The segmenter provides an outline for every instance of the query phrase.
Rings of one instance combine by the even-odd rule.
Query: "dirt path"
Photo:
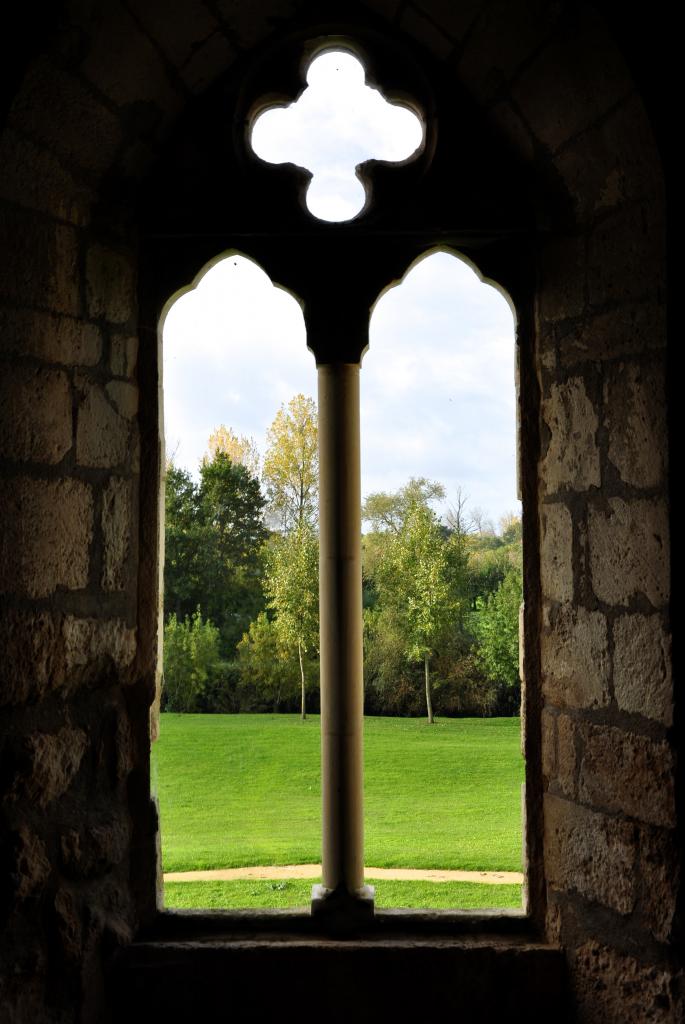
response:
[[[236,868],[164,873],[164,882],[225,881],[248,879],[279,880],[284,879],[318,879],[321,874],[321,866],[317,864],[302,864],[279,866],[255,866]],[[380,868],[366,867],[365,872],[367,879],[382,879],[412,881],[449,882],[473,882],[491,884],[522,884],[523,874],[516,872],[497,871],[428,870],[408,868]]]

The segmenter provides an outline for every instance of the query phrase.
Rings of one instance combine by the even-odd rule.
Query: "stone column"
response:
[[[361,497],[359,415],[359,363],[335,362],[318,366],[320,498],[320,616],[323,849],[322,861],[323,885],[313,887],[312,914],[330,913],[339,920],[373,912],[373,890],[364,885],[363,828],[363,688],[361,545]]]

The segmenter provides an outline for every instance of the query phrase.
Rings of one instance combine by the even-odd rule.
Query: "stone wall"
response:
[[[236,3],[194,0],[162,5],[146,0],[95,5],[63,5],[46,43],[18,39],[28,56],[0,141],[0,232],[7,257],[0,275],[0,559],[2,862],[1,1012],[11,1021],[102,1020],[102,964],[154,913],[156,818],[149,796],[149,709],[155,690],[157,508],[151,497],[158,479],[156,324],[137,321],[135,194],[179,118],[233,61],[309,13],[301,0]],[[670,666],[668,509],[666,492],[664,196],[659,159],[642,100],[604,22],[591,7],[579,4],[371,0],[364,5],[345,4],[346,16],[392,27],[480,106],[484,119],[531,170],[539,219],[535,346],[522,378],[537,420],[522,422],[525,493],[528,499],[527,732],[532,908],[567,950],[580,1021],[676,1021],[679,1013],[676,902],[678,886],[675,707]]]
[[[35,1019],[36,1006],[45,1007],[46,1019],[59,1008],[97,998],[102,951],[132,937],[137,916],[128,885],[134,813],[146,816],[146,803],[131,804],[136,775],[146,779],[147,731],[134,712],[144,683],[136,655],[139,444],[137,406],[134,272],[130,253],[119,245],[96,243],[81,225],[29,211],[14,203],[3,206],[3,221],[10,234],[12,277],[3,279],[0,427],[2,458],[0,485],[3,526],[0,542],[2,740],[1,745],[4,834],[2,842],[2,904],[6,919],[0,956],[4,968],[0,1002],[10,1019]],[[34,153],[33,170],[42,166]]]
[[[676,1020],[678,992],[671,987],[670,963],[679,880],[676,840],[675,752],[673,742],[674,699],[671,675],[669,525],[666,466],[665,327],[658,305],[664,292],[663,223],[653,198],[659,185],[645,173],[630,192],[597,201],[573,236],[553,242],[555,261],[561,248],[585,255],[561,284],[543,279],[538,314],[543,445],[540,469],[542,610],[541,655],[543,772],[546,786],[544,832],[549,928],[572,952],[572,964],[578,980],[581,1018],[636,1021]]]

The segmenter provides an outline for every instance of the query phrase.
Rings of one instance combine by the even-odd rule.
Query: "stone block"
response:
[[[150,135],[157,129],[161,128],[163,132],[166,126],[158,123],[154,108],[149,114],[151,124],[147,125],[147,137],[138,136],[130,139],[126,147],[122,151],[117,160],[117,168],[123,179],[130,181],[141,181],[149,176],[157,165],[159,145],[159,141]]]
[[[66,886],[62,886],[56,893],[53,904],[56,932],[64,959],[77,965],[81,960],[84,942],[83,924],[75,896]]]
[[[628,502],[620,498],[612,498],[603,504],[590,508],[588,536],[590,570],[593,590],[599,600],[611,605],[626,606],[637,596],[645,597],[655,609],[664,607],[669,598],[669,537],[668,514],[664,503],[657,500],[637,500]]]
[[[601,1021],[605,1024],[677,1024],[678,1012],[674,1002],[675,996],[669,971],[659,966],[644,962],[591,940],[570,952],[570,967],[578,1011],[578,1020],[585,1022]]]
[[[547,900],[545,924],[544,932],[549,943],[562,947],[563,915],[562,908],[556,892],[548,887],[547,892]]]
[[[407,6],[401,14],[400,23],[400,28],[428,50],[436,59],[443,60],[450,56],[454,50],[454,43],[437,24],[412,7]]]
[[[534,142],[531,132],[518,111],[509,101],[502,100],[493,104],[488,110],[488,114],[500,136],[508,142],[514,152],[523,161],[530,163],[534,158]]]
[[[50,876],[52,869],[45,844],[28,826],[22,825],[10,838],[13,849],[11,879],[13,898],[21,900],[36,895],[42,890]]]
[[[601,19],[585,7],[577,20],[576,27],[552,36],[548,43],[517,79],[512,91],[518,105],[536,136],[545,147],[553,152],[584,129],[592,125],[621,98],[632,92],[633,84],[620,52],[608,35]],[[583,61],[578,60],[578,53],[583,53]]]
[[[42,808],[46,808],[51,802],[65,793],[78,772],[89,743],[86,733],[81,729],[65,726],[56,733],[37,732],[24,739],[22,750],[24,768],[15,781],[12,796],[26,797]]]
[[[0,593],[15,593],[35,597],[47,597],[59,587],[74,590],[86,587],[88,581],[90,545],[93,532],[93,502],[91,490],[87,484],[73,479],[52,480],[19,477],[0,480],[0,506],[4,508],[6,528],[0,535]]]
[[[673,720],[673,697],[671,671],[671,638],[664,628],[659,615],[623,615],[615,619],[613,627],[614,651],[614,691],[618,707],[623,711],[634,713],[670,726]]]
[[[131,834],[131,826],[127,818],[111,816],[90,820],[78,829],[67,829],[60,835],[60,863],[67,877],[74,879],[85,879],[99,877],[109,872],[123,860],[127,853]]]
[[[466,0],[462,3],[456,4],[449,0],[416,0],[414,5],[423,13],[427,14],[443,31],[446,35],[457,41],[461,40],[474,21],[483,5],[482,0]]]
[[[101,671],[104,664],[111,663],[121,672],[132,665],[136,652],[136,629],[129,627],[122,619],[83,619],[68,615],[64,617],[61,632],[64,649],[64,673],[66,677],[88,678],[92,671]]]
[[[119,413],[105,393],[98,385],[85,383],[83,389],[83,397],[77,412],[76,453],[77,463],[82,466],[105,468],[112,468],[125,463],[130,451],[131,430],[129,421]]]
[[[127,581],[126,567],[131,548],[132,516],[132,487],[130,481],[119,478],[112,478],[104,489],[102,501],[101,523],[103,542],[102,568],[101,585],[105,591],[120,591],[125,589]]]
[[[401,0],[365,0],[365,6],[371,9],[390,21],[394,20],[401,6]]]
[[[556,746],[556,716],[552,714],[547,710],[543,710],[541,718],[542,762],[542,767],[543,775],[549,780],[553,780],[556,776],[557,767]]]
[[[585,311],[585,277],[586,273],[585,243],[583,237],[576,235],[556,236],[546,241],[540,259],[540,286],[538,292],[538,319],[542,324],[580,316]]]
[[[581,377],[573,377],[560,384],[553,384],[542,402],[542,415],[550,431],[549,445],[543,459],[541,471],[547,493],[553,493],[566,487],[579,492],[600,484],[600,460],[597,442],[598,417]]]
[[[523,62],[535,52],[549,35],[558,16],[558,10],[550,5],[527,4],[513,5],[505,0],[496,0],[484,6],[467,39],[458,67],[460,79],[477,99],[487,102],[503,83],[509,81]],[[456,7],[462,17],[461,5],[450,5]]]
[[[188,0],[182,5],[176,5],[172,12],[163,0],[132,0],[130,8],[173,65],[178,68],[182,67],[205,41],[218,32],[219,27],[218,23],[202,0]],[[248,5],[248,10],[253,9],[255,5]],[[255,10],[252,17],[258,17]],[[127,40],[128,32],[123,38]]]
[[[557,719],[557,750],[556,781],[559,788],[563,794],[573,799],[576,797],[577,786],[576,782],[578,765],[578,758],[576,748],[576,726],[573,719],[567,715],[559,715]]]
[[[560,359],[563,366],[573,366],[579,363],[629,357],[633,355],[642,355],[647,351],[658,351],[664,348],[666,341],[665,307],[647,303],[640,305],[627,304],[612,310],[584,318],[579,326],[574,325],[560,337],[559,348]]]
[[[130,378],[134,377],[136,371],[138,355],[138,338],[134,335],[114,334],[111,340],[110,357],[110,369],[113,376]]]
[[[590,305],[595,306],[625,301],[633,303],[638,298],[657,300],[665,290],[665,226],[661,207],[652,205],[632,206],[600,221],[590,235],[588,246],[588,287]]]
[[[676,839],[672,831],[644,828],[640,830],[640,868],[639,872],[642,883],[641,912],[653,937],[662,943],[671,940],[675,920],[678,895],[680,884],[680,866]]]
[[[57,628],[52,612],[47,611],[32,612],[7,608],[0,617],[0,648],[3,652],[3,657],[0,661],[0,705],[16,705],[39,699],[49,687],[54,671],[55,641]]]
[[[608,450],[609,458],[625,483],[638,488],[652,488],[660,485],[664,479],[667,443],[665,390],[662,368],[651,365],[622,363],[610,368],[604,388],[605,420],[608,431]]]
[[[595,215],[607,213],[625,203],[661,194],[662,184],[655,171],[660,163],[650,125],[642,101],[634,94],[595,127],[563,149],[553,161],[574,202],[580,222],[591,223]]]
[[[138,410],[138,387],[127,382],[119,381],[112,381],[106,385],[106,394],[120,414],[124,417],[129,420],[133,419],[137,414]]]
[[[578,794],[581,801],[612,813],[620,813],[650,824],[669,827],[674,824],[675,812],[673,757],[668,743],[611,727],[586,725],[584,729],[584,743],[579,775]]]
[[[78,226],[84,226],[89,220],[91,205],[95,197],[93,190],[67,168],[51,153],[8,129],[0,139],[0,166],[4,170],[0,179],[0,197],[9,201]]]
[[[54,464],[59,463],[72,446],[72,403],[69,379],[62,370],[16,365],[0,367],[0,451],[3,457],[15,460]]]
[[[215,33],[199,46],[180,69],[180,74],[186,86],[195,94],[201,94],[222,74],[230,67],[235,57],[235,51],[226,38],[219,33]]]
[[[28,134],[44,142],[61,157],[67,167],[77,166],[98,174],[110,166],[122,140],[122,127],[118,116],[98,101],[87,87],[67,71],[59,67],[46,55],[31,62],[9,115],[9,123],[16,126],[21,135]]]
[[[610,664],[608,648],[608,631],[605,617],[601,613],[566,604],[557,607],[544,606],[543,614],[543,629],[541,637],[541,665],[544,694],[548,700],[566,707],[593,709],[607,706],[609,702],[609,682]]]
[[[634,826],[589,810],[547,793],[544,800],[544,842],[545,872],[548,883],[554,888],[569,892],[576,892],[587,899],[597,902],[622,914],[630,914],[635,904],[635,880],[636,838]]]
[[[131,259],[123,253],[96,243],[88,249],[86,268],[86,282],[88,309],[93,318],[104,318],[111,323],[120,324],[128,322],[135,316],[136,308],[135,281]]]
[[[169,113],[178,113],[183,105],[183,98],[179,89],[173,85],[167,73],[164,62],[155,48],[123,5],[117,4],[106,7],[91,37],[87,54],[81,65],[82,72],[99,90],[117,105],[124,106],[135,103],[155,104],[160,110]],[[172,14],[167,7],[166,25],[172,24],[183,8],[177,6]],[[144,11],[155,5],[147,3],[134,5]]]
[[[0,342],[3,354],[33,356],[47,363],[56,363],[68,366],[94,366],[99,362],[102,352],[102,343],[99,330],[96,326],[65,316],[30,310],[2,309],[0,313]]]
[[[134,737],[128,717],[124,711],[120,711],[117,717],[115,735],[116,758],[115,773],[117,782],[123,781],[134,769],[136,765],[136,750]]]
[[[80,302],[77,230],[68,225],[55,222],[26,210],[8,206],[0,209],[0,244],[5,251],[12,254],[12,258],[5,260],[0,275],[0,292],[18,305],[32,305],[59,313],[78,315]]]
[[[541,579],[543,596],[547,601],[569,602],[573,601],[573,531],[571,513],[565,505],[558,503],[541,505]]]
[[[240,0],[217,0],[215,8],[228,29],[230,36],[240,47],[249,48],[266,38],[286,20],[292,17],[302,5],[302,0],[265,0],[258,5],[246,5]]]
[[[0,618],[0,648],[4,653],[4,660],[0,664],[0,706],[36,702],[52,691],[67,696],[84,685],[93,685],[101,675],[111,681],[111,666],[116,669],[124,683],[129,682],[129,674],[136,652],[136,631],[120,619],[81,619],[68,615],[63,617],[48,611],[32,612],[21,610],[7,609]]]

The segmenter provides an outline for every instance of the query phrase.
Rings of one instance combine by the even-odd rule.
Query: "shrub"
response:
[[[178,712],[191,712],[199,709],[200,699],[209,681],[216,676],[221,663],[219,648],[219,630],[208,620],[203,622],[199,606],[191,618],[187,616],[180,622],[174,613],[168,617],[164,632],[164,671],[163,706],[166,710]]]

